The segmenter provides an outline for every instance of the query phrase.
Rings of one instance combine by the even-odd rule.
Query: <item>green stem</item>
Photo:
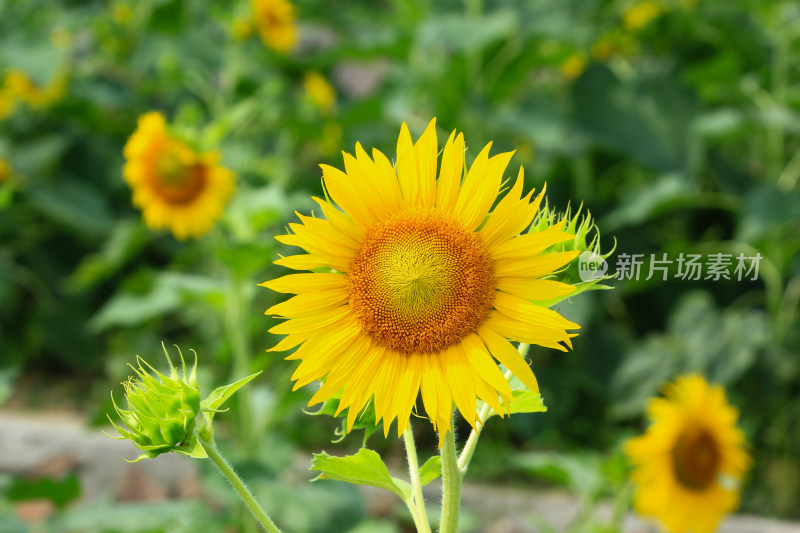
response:
[[[458,465],[458,458],[455,447],[455,439],[452,429],[445,434],[441,451],[443,490],[442,510],[439,533],[457,533],[460,510],[462,482],[463,477]]]
[[[431,531],[425,507],[416,448],[411,426],[410,423],[403,436],[408,459],[410,478],[412,486],[412,499],[410,503],[409,508],[412,514],[418,533],[430,533]]]
[[[465,444],[458,461],[458,467],[462,475],[466,474],[470,462],[474,453],[478,440],[483,428],[483,424],[472,430]],[[491,413],[491,407],[487,404],[483,404],[478,413],[480,419],[484,424]],[[529,349],[529,344],[524,343],[520,343],[518,350],[524,359]],[[504,376],[507,382],[513,375],[510,370],[506,370]]]
[[[264,529],[270,533],[282,533],[279,529],[257,502],[249,489],[238,476],[230,465],[219,452],[214,442],[212,441],[201,439],[201,443],[210,458],[233,487],[257,521],[262,525]]]

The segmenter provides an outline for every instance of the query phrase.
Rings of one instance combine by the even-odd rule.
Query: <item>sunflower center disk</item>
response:
[[[677,480],[688,489],[699,491],[705,489],[715,480],[721,457],[718,445],[712,436],[706,430],[695,430],[684,433],[679,439],[672,452],[674,471]]]
[[[199,163],[184,161],[186,155],[167,149],[158,159],[156,167],[156,176],[153,184],[154,188],[163,199],[170,204],[177,205],[189,203],[197,197],[204,187],[206,178],[206,167]]]
[[[495,282],[491,261],[478,235],[467,231],[455,220],[432,209],[415,208],[406,210],[379,223],[368,233],[347,274],[350,302],[354,315],[365,331],[378,343],[405,353],[419,353],[434,352],[450,346],[476,330],[492,308]]]

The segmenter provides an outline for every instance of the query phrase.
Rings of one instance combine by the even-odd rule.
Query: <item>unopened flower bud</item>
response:
[[[181,372],[173,364],[167,354],[167,359],[170,371],[168,376],[161,373],[141,358],[137,357],[138,368],[131,366],[136,375],[123,382],[124,393],[128,408],[123,410],[114,402],[115,410],[127,429],[122,428],[109,418],[121,436],[115,438],[131,440],[143,453],[136,460],[155,457],[163,453],[173,451],[194,457],[205,457],[206,455],[195,434],[196,419],[201,410],[201,398],[196,376],[197,360],[191,370],[187,372],[186,364],[181,353]]]

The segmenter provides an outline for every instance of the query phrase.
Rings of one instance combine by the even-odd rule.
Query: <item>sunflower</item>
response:
[[[297,30],[295,24],[295,6],[287,0],[252,0],[253,21],[264,44],[280,52],[288,52],[295,46],[297,39]]]
[[[202,235],[212,227],[234,190],[233,173],[219,165],[219,155],[215,153],[197,153],[184,142],[169,133],[163,115],[152,111],[140,117],[136,131],[132,134],[124,148],[125,164],[123,171],[125,179],[133,189],[133,204],[142,209],[145,222],[152,229],[169,228],[178,239]]]
[[[527,387],[538,392],[538,384],[532,370],[508,339],[565,350],[574,334],[565,331],[580,326],[535,303],[571,294],[573,286],[542,278],[570,262],[579,252],[541,253],[551,245],[574,238],[563,231],[563,222],[541,232],[519,235],[536,216],[543,194],[531,202],[532,191],[523,196],[523,170],[493,211],[512,152],[489,156],[491,143],[480,152],[464,174],[465,139],[454,131],[444,145],[437,181],[438,146],[434,119],[415,145],[405,124],[400,129],[395,167],[378,149],[369,154],[357,143],[354,156],[344,153],[344,171],[322,164],[324,185],[330,200],[314,198],[325,218],[299,216],[300,223],[289,224],[293,233],[276,237],[282,243],[303,248],[307,253],[281,258],[275,263],[297,270],[324,269],[313,273],[291,274],[263,284],[274,291],[298,294],[266,311],[287,320],[269,331],[287,336],[272,349],[280,351],[300,347],[286,359],[303,360],[292,376],[296,389],[317,380],[325,381],[308,404],[313,405],[341,394],[336,415],[347,408],[347,432],[370,400],[374,401],[376,424],[383,420],[385,436],[396,418],[399,436],[405,431],[419,393],[430,421],[442,436],[451,428],[453,402],[473,428],[479,422],[476,405],[479,398],[501,414],[509,409],[512,395],[509,384],[492,357],[515,374]]]
[[[336,91],[329,81],[321,74],[315,71],[309,71],[304,75],[303,83],[306,94],[314,105],[321,113],[326,114],[330,113],[334,108],[336,101]]]
[[[635,4],[623,13],[623,23],[626,29],[635,32],[642,30],[655,19],[660,16],[662,12],[662,8],[658,2],[651,0],[645,0]]]
[[[644,435],[630,440],[626,445],[626,453],[635,467],[631,477],[637,487],[634,504],[641,514],[659,519],[668,530],[674,533],[709,533],[713,531],[724,514],[733,511],[738,505],[740,482],[751,460],[745,451],[743,434],[736,426],[738,411],[728,404],[722,387],[709,385],[700,375],[690,374],[679,378],[665,388],[665,398],[651,398],[647,412],[652,424]]]

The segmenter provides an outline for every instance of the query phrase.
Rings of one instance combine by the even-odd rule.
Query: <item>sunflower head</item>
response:
[[[749,465],[750,459],[744,449],[744,436],[736,426],[738,412],[727,403],[722,387],[708,384],[700,375],[690,374],[679,378],[665,388],[665,398],[652,398],[647,410],[651,425],[644,435],[630,440],[626,445],[626,452],[634,467],[631,478],[637,486],[634,505],[641,514],[659,519],[671,533],[712,533],[723,515],[734,510],[738,506],[740,482]]]
[[[136,131],[132,134],[124,149],[126,161],[123,171],[126,180],[133,190],[133,204],[142,209],[145,222],[152,229],[169,228],[177,238],[182,239],[202,235],[212,227],[234,190],[233,173],[219,165],[219,156],[215,153],[197,153],[185,142],[168,131],[165,119],[160,113],[152,112],[140,117]]]
[[[454,404],[472,426],[481,423],[476,408],[479,399],[501,414],[508,413],[513,398],[509,383],[497,363],[502,364],[530,389],[539,392],[535,375],[510,340],[566,350],[579,325],[536,303],[566,296],[575,288],[546,277],[578,256],[579,250],[544,252],[556,244],[575,238],[561,224],[524,234],[538,211],[543,195],[525,194],[523,169],[501,200],[497,201],[512,152],[490,156],[491,143],[481,150],[465,173],[465,142],[462,134],[451,133],[441,152],[433,120],[416,143],[403,123],[393,163],[377,149],[370,155],[357,143],[354,155],[344,154],[344,171],[323,164],[323,177],[328,199],[316,198],[322,217],[299,215],[299,223],[288,224],[292,233],[276,237],[282,243],[301,248],[306,252],[280,259],[275,263],[297,270],[316,271],[289,275],[263,284],[274,291],[297,294],[292,298],[271,308],[266,312],[286,320],[269,331],[287,336],[271,350],[297,349],[287,358],[302,361],[292,377],[297,388],[318,380],[323,383],[309,405],[338,397],[337,415],[346,410],[348,431],[368,406],[374,409],[376,423],[383,422],[385,435],[395,418],[401,435],[420,396],[428,417],[443,436],[450,429]]]
[[[264,43],[278,52],[288,52],[293,49],[297,41],[297,29],[295,23],[296,14],[294,5],[289,0],[251,0],[253,15],[253,23]]]

